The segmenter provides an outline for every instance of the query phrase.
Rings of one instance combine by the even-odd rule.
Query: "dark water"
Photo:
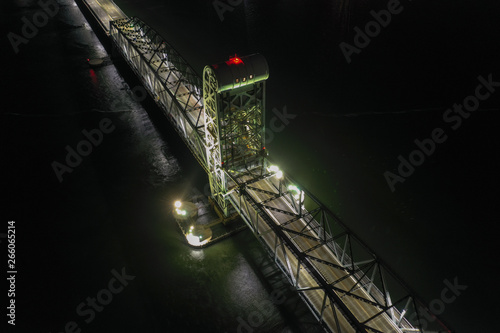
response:
[[[492,332],[498,310],[496,280],[496,212],[499,156],[498,120],[498,90],[454,131],[443,119],[444,111],[474,93],[480,75],[500,81],[497,3],[402,1],[403,11],[347,64],[338,44],[343,41],[353,44],[355,28],[371,20],[370,10],[387,8],[387,1],[336,2],[326,1],[244,1],[219,19],[212,1],[115,1],[127,14],[139,16],[161,33],[200,73],[204,65],[224,60],[229,54],[263,53],[268,60],[271,73],[267,88],[267,122],[271,121],[274,107],[296,116],[266,144],[275,161],[329,206],[401,276],[427,302],[440,298],[445,279],[469,286],[454,302],[446,305],[441,317],[459,332]],[[207,179],[171,128],[155,119],[155,106],[132,93],[136,84],[125,70],[119,71],[112,65],[90,70],[84,59],[105,56],[106,52],[72,0],[59,1],[59,12],[15,55],[7,38],[2,38],[4,72],[1,128],[4,204],[2,233],[9,219],[17,220],[17,332],[62,332],[67,322],[74,321],[85,332],[236,332],[241,319],[255,323],[255,332],[315,332],[319,329],[303,304],[290,290],[249,231],[199,252],[186,247],[169,213],[169,204],[192,186],[203,187]],[[449,137],[392,193],[383,175],[385,171],[397,172],[398,154],[407,157],[416,147],[413,141],[426,139],[439,126]],[[65,161],[66,145],[75,148],[84,137],[81,130],[94,130],[107,117],[115,129],[104,135],[101,143],[59,182],[51,163]],[[135,278],[91,319],[76,312],[78,305],[97,295],[122,268]],[[22,30],[22,16],[32,17],[39,9],[35,1],[9,1],[1,3],[2,36]],[[268,309],[274,292],[284,292],[283,297]]]

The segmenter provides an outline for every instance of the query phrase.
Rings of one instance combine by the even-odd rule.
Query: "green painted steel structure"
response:
[[[207,162],[212,196],[224,214],[228,216],[234,211],[226,197],[228,192],[228,174],[236,177],[239,173],[249,171],[256,168],[265,169],[265,81],[268,76],[268,70],[267,63],[262,55],[253,55],[241,58],[235,56],[223,63],[205,67],[203,74],[203,93],[205,108],[205,134]]]

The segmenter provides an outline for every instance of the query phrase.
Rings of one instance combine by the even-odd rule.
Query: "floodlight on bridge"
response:
[[[180,215],[185,216],[187,214],[186,210],[182,210],[178,208],[177,207],[176,212],[179,216]]]
[[[278,179],[282,179],[283,177],[283,173],[279,168],[279,167],[275,165],[272,165],[267,168],[268,173],[269,172],[270,172],[274,173],[276,178]]]
[[[304,191],[301,191],[296,185],[290,184],[287,188],[292,194],[295,199],[298,200],[300,199],[302,201],[304,198]]]

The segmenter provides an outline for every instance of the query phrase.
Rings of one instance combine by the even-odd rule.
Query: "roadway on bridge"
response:
[[[97,20],[107,34],[109,35],[110,20],[111,21],[127,17],[121,10],[113,1],[109,0],[83,0],[84,4],[90,9],[90,11]]]
[[[255,201],[260,202],[267,201],[266,206],[271,207],[294,214],[299,214],[285,195],[268,201],[274,195],[278,195],[278,181],[268,178],[253,183],[247,186],[247,191]],[[357,283],[356,279],[345,271],[310,260],[309,261],[328,283],[340,280],[334,284],[339,289],[349,291],[353,294],[372,301],[376,302],[371,295]],[[284,231],[301,252],[311,251],[308,254],[339,266],[344,266],[329,247],[325,245],[320,246],[313,250],[309,250],[320,244],[320,242]],[[379,313],[382,309],[341,292],[335,291],[348,308],[361,323]],[[337,320],[341,332],[355,332],[355,328],[337,311],[336,317],[332,310],[332,305],[327,299],[326,308],[323,312],[323,319],[333,331],[337,331]],[[287,247],[283,246],[281,251],[277,249],[277,254],[282,266],[288,270],[289,277],[297,276],[298,260]],[[369,322],[369,326],[379,331],[386,332],[403,332],[387,314],[383,313]],[[318,233],[309,226],[317,222],[312,223],[301,218],[285,226],[287,228],[310,236],[319,239]],[[325,293],[320,289],[301,291],[315,309],[317,314],[321,313]],[[275,247],[275,235],[262,219],[257,226],[258,233],[272,251]],[[318,287],[318,284],[308,271],[301,265],[297,287],[303,289]],[[266,213],[278,225],[282,225],[294,217],[290,215],[265,208]],[[234,200],[239,200],[237,194],[232,194]],[[240,181],[247,181],[251,178],[245,178]],[[393,315],[397,316],[397,310]]]

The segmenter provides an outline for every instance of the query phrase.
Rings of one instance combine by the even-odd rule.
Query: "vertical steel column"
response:
[[[230,178],[238,179],[238,175],[255,169],[264,167],[265,147],[264,137],[265,129],[264,121],[265,111],[265,81],[268,76],[267,62],[260,54],[240,58],[236,56],[223,63],[205,67],[203,75],[203,94],[205,105],[205,144],[211,192],[213,198],[225,216],[229,216],[233,209],[226,198],[228,191],[228,182],[232,185]]]

